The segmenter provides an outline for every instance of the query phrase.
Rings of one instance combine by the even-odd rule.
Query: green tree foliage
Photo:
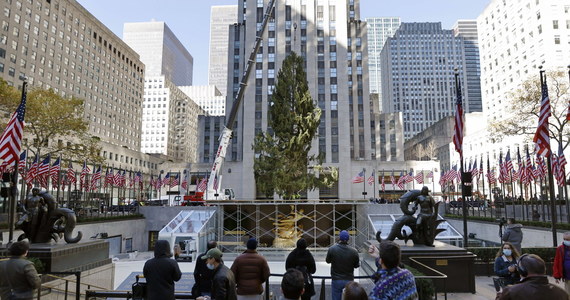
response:
[[[101,148],[99,144],[99,138],[88,135],[88,124],[83,117],[83,100],[75,97],[67,98],[59,96],[52,89],[46,90],[32,88],[28,90],[25,120],[24,138],[21,149],[28,149],[30,157],[38,153],[43,157],[50,153],[53,159],[60,155],[65,159],[71,159],[77,161],[81,161],[85,159],[94,163],[101,163],[105,160],[99,155]],[[14,88],[5,84],[5,82],[0,82],[0,108],[5,114],[2,130],[5,128],[8,118],[14,112],[21,100],[21,93]]]
[[[274,192],[285,199],[294,199],[299,198],[301,192],[321,187],[331,187],[338,179],[338,172],[336,168],[321,166],[322,159],[315,155],[309,155],[311,144],[316,135],[320,121],[321,111],[315,104],[310,94],[305,72],[303,68],[303,58],[292,52],[284,61],[278,75],[269,110],[268,126],[270,130],[257,136],[252,147],[256,154],[254,165],[254,172],[258,191],[263,193],[270,198]]]
[[[523,82],[520,88],[510,95],[509,108],[511,115],[504,119],[490,122],[490,131],[492,139],[499,140],[506,136],[523,136],[529,142],[531,142],[536,131],[541,104],[541,92],[540,79],[537,75]],[[551,139],[562,145],[564,149],[569,145],[570,128],[566,119],[570,97],[569,82],[568,73],[559,70],[546,73],[551,107],[551,115],[549,119],[549,129]],[[552,151],[557,153],[557,148]]]

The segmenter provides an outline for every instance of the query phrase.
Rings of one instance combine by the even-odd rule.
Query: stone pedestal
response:
[[[28,257],[34,257],[39,259],[44,263],[46,273],[53,272],[81,272],[112,263],[109,257],[109,246],[107,241],[101,240],[88,241],[88,242],[73,244],[31,244]],[[0,255],[7,256],[6,251],[6,245],[0,246]]]

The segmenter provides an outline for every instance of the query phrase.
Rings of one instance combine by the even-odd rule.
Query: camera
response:
[[[507,223],[507,221],[505,217],[501,217],[503,218],[497,219],[494,221],[499,223],[499,226],[502,226]]]

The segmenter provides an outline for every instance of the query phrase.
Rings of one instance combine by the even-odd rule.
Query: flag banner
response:
[[[351,182],[354,183],[363,183],[364,181],[364,170],[363,170],[359,172],[356,176],[352,178]]]
[[[407,175],[407,173],[405,174],[402,172],[401,171],[400,176],[397,182],[397,186],[402,190],[405,188],[405,184]]]
[[[24,81],[22,89],[22,95],[20,104],[9,120],[5,129],[0,138],[0,157],[3,161],[3,165],[8,166],[12,166],[16,162],[21,151],[23,130],[25,125],[24,118],[25,120],[26,102],[27,92],[26,88],[27,82]]]
[[[375,172],[374,170],[370,176],[367,181],[369,185],[372,185],[374,183],[375,177]]]
[[[545,76],[543,79],[543,71],[540,72],[541,80],[541,106],[539,116],[538,125],[533,140],[536,148],[536,152],[538,156],[548,156],[551,151],[550,145],[549,126],[549,118],[551,114],[550,100],[548,94],[548,89]]]
[[[75,172],[73,168],[72,162],[70,160],[69,165],[67,171],[66,178],[67,176],[67,182],[70,184],[74,184],[76,181],[76,176]]]
[[[185,169],[184,173],[184,177],[183,180],[181,184],[181,186],[184,190],[188,190],[188,181],[189,171],[188,173]]]
[[[20,155],[20,159],[18,163],[18,172],[24,179],[26,170],[27,164],[27,150],[24,150]]]
[[[382,173],[381,182],[381,187],[383,193],[385,190],[385,185],[384,172]]]
[[[206,178],[202,178],[198,185],[197,184],[197,189],[195,189],[199,192],[204,192],[206,190],[207,186],[207,182]]]
[[[456,150],[459,154],[461,158],[463,157],[462,146],[464,131],[464,115],[462,103],[461,84],[459,78],[458,79],[459,74],[457,73],[455,74],[456,82],[456,108],[455,121],[453,141]]]
[[[414,178],[418,184],[423,184],[424,182],[423,176],[423,172],[418,172],[418,173]]]

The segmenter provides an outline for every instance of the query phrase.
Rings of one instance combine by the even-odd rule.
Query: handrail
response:
[[[66,275],[68,276],[75,275],[76,279],[75,281],[61,277],[57,279],[65,280],[66,284],[65,295],[65,299],[67,299],[67,295],[69,291],[67,289],[68,285],[67,283],[71,281],[71,282],[75,282],[75,300],[79,300],[81,295],[80,291],[81,283],[81,272],[51,272],[47,273],[43,273],[40,275],[45,276],[50,276],[55,278],[59,277],[53,275]],[[37,299],[39,300],[41,297],[41,293],[39,290]],[[51,289],[60,290],[53,287],[47,287]],[[45,287],[45,283],[41,285]],[[69,292],[72,293],[74,292]]]
[[[87,300],[95,297],[112,298],[123,298],[130,299],[134,296],[131,291],[112,291],[104,290],[106,291],[94,290],[85,290],[85,299]],[[175,299],[194,299],[191,293],[183,292],[174,292]]]

